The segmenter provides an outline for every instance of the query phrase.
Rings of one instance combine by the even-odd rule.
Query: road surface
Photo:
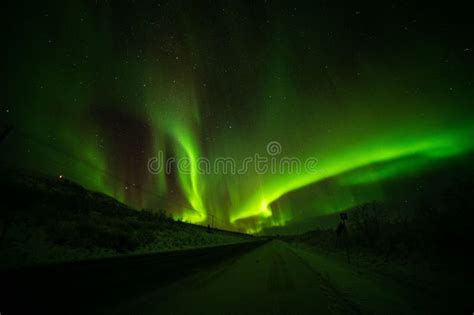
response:
[[[442,309],[436,309],[429,301],[423,292],[372,274],[365,273],[342,261],[335,261],[313,252],[306,251],[279,240],[273,240],[268,242],[257,242],[186,251],[105,260],[83,263],[61,264],[11,272],[2,275],[3,287],[8,289],[8,294],[3,293],[0,302],[1,314],[26,314],[36,309],[38,313],[123,314],[422,314],[444,313]]]
[[[415,308],[414,298],[409,291],[393,283],[362,275],[352,269],[345,263],[331,261],[322,256],[296,248],[282,241],[274,240],[235,259],[221,263],[210,270],[203,271],[164,287],[121,302],[106,311],[117,314],[417,314],[424,313],[422,309]]]

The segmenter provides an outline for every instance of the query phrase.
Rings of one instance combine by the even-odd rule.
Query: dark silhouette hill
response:
[[[0,247],[0,265],[14,266],[34,263],[95,258],[133,253],[143,253],[199,247],[246,241],[254,238],[245,234],[215,229],[209,231],[207,227],[173,220],[161,210],[136,210],[104,194],[87,190],[78,184],[62,177],[53,177],[27,171],[10,170],[2,171],[0,185],[0,196],[3,205],[0,211],[1,234]]]

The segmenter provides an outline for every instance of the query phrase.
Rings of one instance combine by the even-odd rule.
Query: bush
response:
[[[432,203],[420,202],[418,208],[412,211],[412,215],[389,209],[385,204],[376,202],[361,205],[350,211],[347,223],[348,235],[348,246],[355,255],[365,253],[384,257],[404,260],[408,259],[417,260],[421,258],[435,262],[440,262],[444,259],[451,259],[455,257],[462,257],[459,253],[459,248],[470,248],[469,242],[472,229],[472,220],[462,220],[473,216],[470,209],[462,207],[449,207],[438,204],[436,208]],[[335,229],[317,229],[302,235],[287,237],[290,241],[303,243],[329,251],[337,251],[345,248],[338,243]]]

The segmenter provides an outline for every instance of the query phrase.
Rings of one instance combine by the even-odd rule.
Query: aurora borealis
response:
[[[9,9],[4,94],[0,116],[1,127],[12,125],[14,129],[2,145],[1,166],[30,169],[54,176],[62,175],[88,188],[110,195],[135,208],[163,209],[176,218],[207,225],[212,215],[220,228],[256,232],[266,227],[284,225],[297,217],[314,216],[341,211],[367,199],[383,198],[383,181],[428,169],[433,165],[470,153],[474,146],[473,41],[468,13],[447,7],[432,8],[404,2],[381,4],[275,1],[139,1],[135,2],[95,1],[73,1],[69,3],[19,3]],[[258,153],[265,157],[267,144],[272,141],[280,142],[282,151],[277,157],[314,158],[318,161],[315,172],[256,173],[253,169],[243,174],[200,174],[196,161],[203,156],[211,161],[225,156],[240,162]],[[191,172],[148,173],[147,161],[161,152],[167,157],[188,158]],[[351,192],[361,185],[372,187],[373,194],[357,197]],[[295,202],[301,189],[309,189],[315,200]],[[331,180],[331,188],[323,192],[317,184]]]

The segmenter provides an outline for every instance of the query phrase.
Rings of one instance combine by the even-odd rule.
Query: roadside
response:
[[[183,222],[172,218],[163,211],[147,209],[135,210],[106,195],[90,191],[64,178],[55,178],[37,174],[12,172],[1,172],[0,189],[0,198],[2,202],[2,210],[0,214],[0,268],[6,268],[39,264],[97,259],[134,254],[142,254],[223,245],[257,240],[256,238],[246,234],[221,230]]]
[[[390,287],[396,288],[409,299],[414,311],[421,314],[467,313],[472,305],[471,293],[474,289],[472,282],[472,273],[466,274],[467,266],[461,266],[457,268],[440,265],[431,265],[421,261],[415,262],[391,260],[367,253],[362,254],[355,252],[350,253],[351,257],[351,264],[347,260],[347,253],[343,251],[330,251],[301,243],[291,243],[292,248],[302,255],[311,256],[319,266],[332,266],[327,272],[343,291],[357,293],[361,290],[351,289],[351,276],[347,273],[350,269],[352,274],[357,274],[364,278],[377,283],[391,283]]]
[[[221,262],[231,260],[262,245],[263,241],[259,241],[188,250],[181,250],[141,255],[135,255],[77,262],[61,263],[42,265],[5,270],[0,270],[0,278],[4,287],[8,289],[0,297],[1,312],[7,314],[25,314],[34,313],[57,314],[104,314],[103,309],[115,305],[123,301],[151,292],[192,274],[212,269]]]

